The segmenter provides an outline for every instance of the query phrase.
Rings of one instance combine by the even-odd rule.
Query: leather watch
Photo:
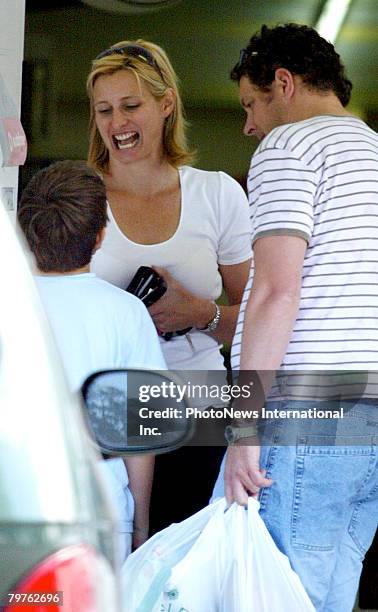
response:
[[[251,425],[244,427],[239,427],[228,425],[225,429],[225,438],[228,444],[235,444],[239,440],[252,437],[258,437],[258,429],[256,425]]]

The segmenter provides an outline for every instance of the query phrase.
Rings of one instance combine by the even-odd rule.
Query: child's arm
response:
[[[149,521],[149,510],[154,468],[155,456],[151,454],[146,455],[137,455],[124,458],[125,465],[128,473],[130,490],[134,498],[135,506],[133,540],[133,549],[137,548],[148,539]]]

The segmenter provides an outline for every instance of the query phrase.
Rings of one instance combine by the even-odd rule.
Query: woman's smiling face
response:
[[[153,97],[147,86],[142,79],[138,82],[134,74],[129,70],[120,70],[115,73],[98,77],[93,88],[93,104],[97,128],[109,153],[110,162],[116,160],[123,162],[129,162],[149,158],[153,160],[160,159],[163,153],[163,130],[165,120],[169,115],[173,107],[170,103],[170,91],[160,100]]]

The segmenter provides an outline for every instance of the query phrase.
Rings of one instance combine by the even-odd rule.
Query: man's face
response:
[[[239,83],[239,91],[240,101],[242,106],[246,112],[247,116],[244,128],[244,134],[248,136],[256,136],[260,141],[274,128],[287,122],[284,105],[280,95],[280,91],[274,80],[268,93],[263,91],[256,86],[252,84],[247,76],[242,76]]]

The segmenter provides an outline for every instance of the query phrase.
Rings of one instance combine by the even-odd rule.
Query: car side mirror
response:
[[[85,382],[82,388],[85,410],[85,417],[90,431],[100,451],[106,455],[121,455],[147,453],[163,453],[178,448],[190,439],[194,428],[193,419],[187,416],[188,401],[175,392],[178,384],[175,380],[159,372],[133,369],[122,369],[97,372],[90,376]]]

